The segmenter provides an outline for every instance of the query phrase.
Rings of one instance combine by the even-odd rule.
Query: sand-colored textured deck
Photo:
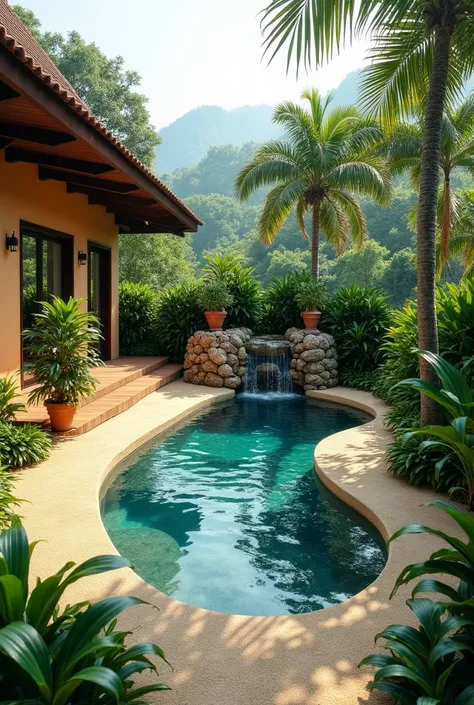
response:
[[[388,700],[364,690],[370,673],[356,670],[356,663],[373,649],[373,636],[391,622],[407,622],[409,612],[404,603],[410,592],[403,589],[391,603],[387,600],[395,578],[408,561],[420,560],[440,544],[435,539],[417,536],[395,542],[385,569],[375,583],[346,602],[332,608],[302,615],[275,617],[250,617],[217,613],[191,607],[163,595],[128,569],[84,580],[71,588],[64,597],[69,601],[132,593],[152,604],[132,609],[122,618],[122,626],[134,629],[134,640],[154,640],[164,648],[175,672],[162,669],[163,678],[173,687],[173,692],[156,695],[154,702],[166,705],[374,705]],[[32,572],[43,577],[53,573],[68,560],[81,561],[96,554],[115,552],[101,522],[98,499],[101,483],[121,458],[155,434],[196,409],[233,396],[233,392],[192,386],[178,380],[141,401],[132,408],[82,437],[60,441],[48,462],[23,473],[15,494],[32,502],[23,506],[24,522],[31,540],[47,539],[34,550]],[[443,513],[422,505],[435,497],[434,493],[413,488],[385,473],[382,455],[391,435],[381,426],[385,407],[366,393],[340,388],[311,395],[348,403],[370,410],[378,417],[364,426],[344,431],[322,441],[316,449],[315,460],[321,478],[333,491],[373,520],[385,537],[408,521],[424,522],[453,533],[454,525]]]

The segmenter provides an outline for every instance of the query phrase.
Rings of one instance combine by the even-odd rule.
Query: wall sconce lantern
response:
[[[78,254],[78,261],[81,266],[85,266],[87,263],[87,258],[88,260],[87,253],[83,251],[79,251]]]
[[[18,251],[18,239],[15,234],[15,230],[10,237],[7,233],[6,238],[6,250],[13,253]]]

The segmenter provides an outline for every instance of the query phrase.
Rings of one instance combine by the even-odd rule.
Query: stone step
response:
[[[182,373],[182,364],[167,364],[160,368],[138,378],[130,382],[78,409],[74,421],[74,427],[66,432],[53,434],[59,436],[77,436],[85,433],[128,409],[149,394],[181,377]]]

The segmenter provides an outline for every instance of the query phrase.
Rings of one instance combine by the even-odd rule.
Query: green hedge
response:
[[[158,293],[147,285],[130,282],[124,282],[119,285],[119,342],[121,355],[157,355],[156,327],[158,306]]]

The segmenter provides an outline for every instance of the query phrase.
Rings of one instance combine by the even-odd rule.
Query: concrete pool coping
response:
[[[111,595],[133,594],[150,603],[124,613],[120,627],[134,630],[133,641],[154,641],[163,647],[175,671],[160,668],[160,677],[171,685],[174,691],[157,695],[152,702],[174,705],[357,705],[389,702],[381,696],[369,693],[364,689],[371,672],[355,668],[361,658],[372,651],[374,635],[390,623],[408,623],[410,614],[404,603],[410,592],[405,587],[390,603],[387,598],[399,573],[406,563],[421,560],[442,544],[434,537],[415,536],[402,538],[392,546],[385,569],[372,585],[340,605],[318,612],[278,617],[253,617],[223,614],[195,608],[167,597],[127,569],[85,579],[71,587],[64,596],[67,603],[88,599],[95,601]],[[149,440],[200,409],[233,397],[233,391],[193,386],[178,380],[144,399],[135,406],[83,436],[58,442],[48,462],[20,473],[15,494],[31,503],[21,506],[30,540],[44,539],[33,554],[31,575],[45,577],[55,572],[70,559],[79,562],[98,554],[116,552],[101,522],[99,503],[100,487],[119,462]],[[386,473],[383,456],[392,435],[382,426],[386,406],[367,393],[341,387],[323,392],[310,392],[308,396],[356,407],[375,416],[367,424],[334,434],[320,442],[315,451],[315,464],[319,477],[334,493],[369,519],[385,538],[407,522],[425,523],[455,534],[455,524],[442,512],[422,505],[440,496],[428,490],[412,487]]]

